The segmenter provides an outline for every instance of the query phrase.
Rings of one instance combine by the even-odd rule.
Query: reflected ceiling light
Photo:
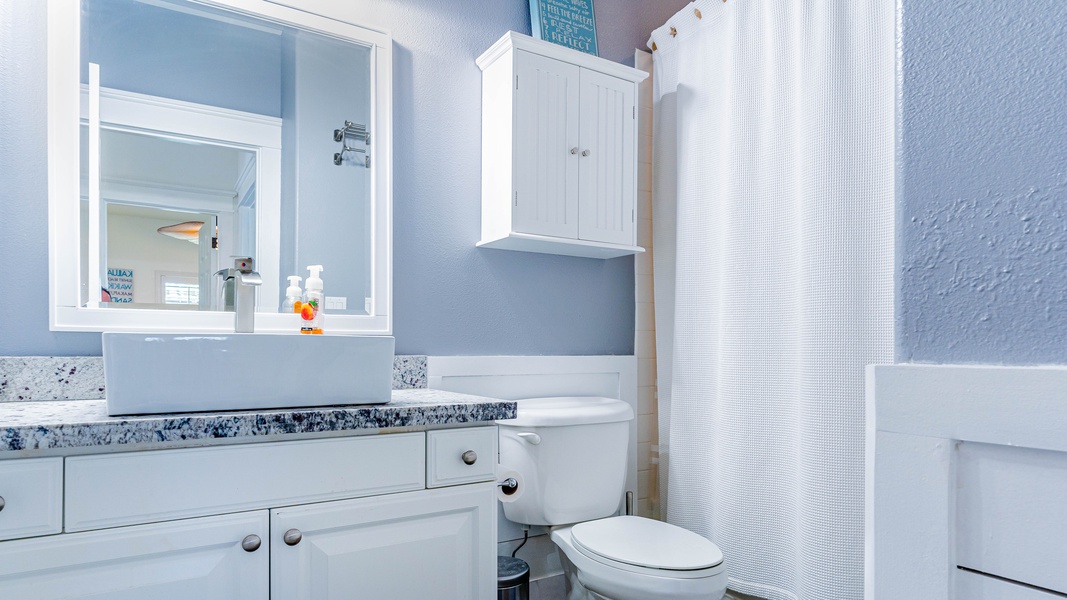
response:
[[[202,221],[188,221],[182,223],[161,227],[157,229],[158,233],[181,240],[189,241],[195,244],[199,244],[199,232],[205,223]]]

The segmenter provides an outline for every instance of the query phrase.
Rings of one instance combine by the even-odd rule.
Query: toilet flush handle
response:
[[[537,445],[541,443],[541,438],[538,434],[530,432],[524,432],[516,434],[516,435],[532,445]]]

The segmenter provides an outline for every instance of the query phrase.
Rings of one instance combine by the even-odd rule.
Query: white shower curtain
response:
[[[851,600],[863,597],[864,529],[864,365],[893,360],[895,30],[896,4],[882,0],[698,0],[654,33],[654,255],[660,430],[660,487],[668,520],[709,537],[724,551],[732,589],[770,599]]]

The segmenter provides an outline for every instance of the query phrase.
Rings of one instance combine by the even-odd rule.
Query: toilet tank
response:
[[[599,397],[556,397],[519,399],[517,418],[498,421],[501,473],[511,469],[521,474],[523,490],[514,501],[504,502],[503,509],[509,521],[530,525],[563,525],[601,518],[615,514],[622,500],[626,479],[630,423],[634,416],[632,406],[619,400]]]

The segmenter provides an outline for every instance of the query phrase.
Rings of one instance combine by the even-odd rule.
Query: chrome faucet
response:
[[[254,270],[254,260],[249,257],[235,257],[234,262],[234,267],[220,270],[214,274],[220,279],[220,295],[225,286],[227,281],[233,279],[234,295],[235,333],[254,333],[255,297],[255,288],[263,283],[260,274]]]

